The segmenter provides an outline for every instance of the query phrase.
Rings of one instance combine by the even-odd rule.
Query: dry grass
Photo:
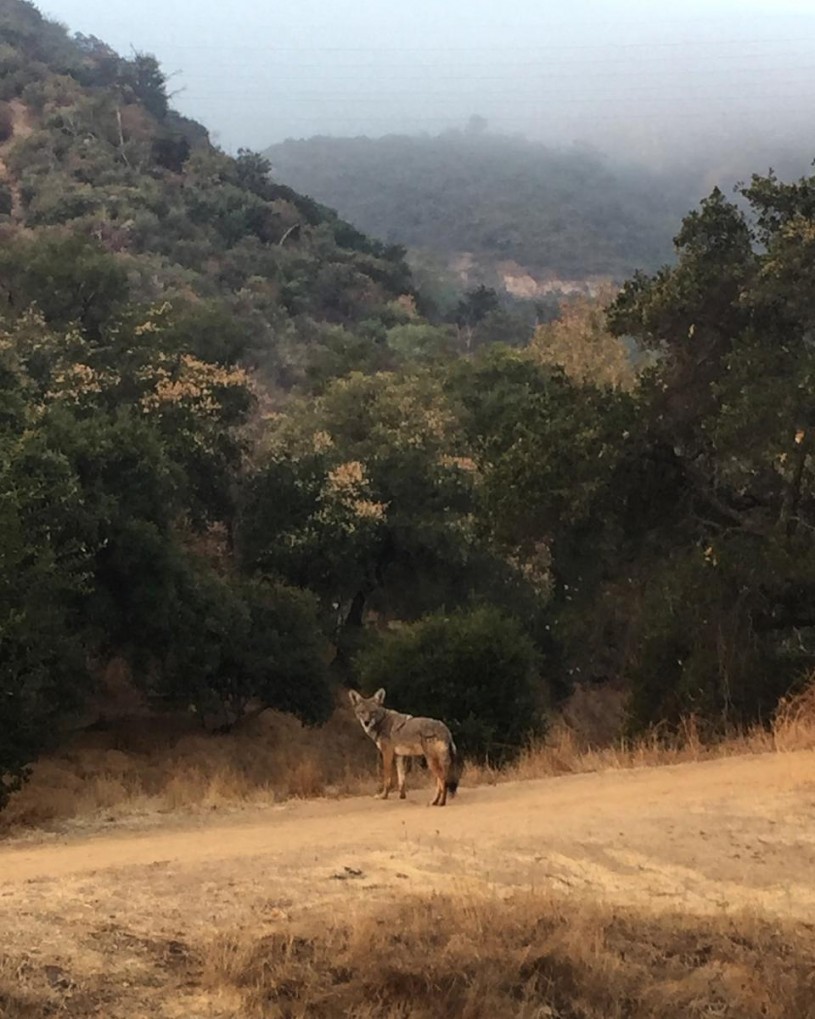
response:
[[[0,952],[0,1019],[45,1019],[56,1014],[75,1019],[101,1014],[111,1019],[190,1015],[205,1019],[336,1019],[437,1019],[441,1016],[481,1019],[510,1016],[520,1019],[713,1019],[810,1019],[815,998],[815,935],[811,925],[780,924],[755,917],[700,918],[672,915],[653,916],[542,894],[520,893],[508,898],[467,893],[409,898],[350,916],[316,914],[295,923],[282,918],[273,931],[259,929],[249,916],[240,929],[193,943],[139,937],[111,923],[100,924],[92,939],[104,953],[104,966],[73,968],[68,960],[37,960],[10,946]]]
[[[109,923],[97,927],[91,938],[95,952],[79,958],[62,953],[45,955],[34,945],[27,952],[16,946],[0,945],[0,1019],[89,1019],[94,1016],[109,1019],[158,1019],[169,1015],[219,1019],[225,1014],[208,1008],[206,1012],[165,1010],[164,1005],[176,1006],[186,997],[182,985],[193,987],[197,974],[193,957],[183,942],[139,937],[125,928]]]
[[[85,731],[55,754],[42,759],[34,767],[30,781],[14,796],[0,818],[0,830],[27,827],[102,814],[108,817],[171,811],[234,807],[254,803],[267,803],[294,797],[340,796],[368,789],[376,766],[376,751],[349,713],[341,710],[321,729],[307,729],[291,716],[267,711],[229,734],[209,735],[178,719],[137,719],[107,731]]]
[[[74,818],[112,817],[184,810],[225,808],[297,797],[326,797],[371,793],[378,780],[376,751],[345,706],[339,706],[329,723],[319,729],[307,729],[290,716],[268,711],[228,735],[207,735],[178,720],[140,719],[104,732],[84,732],[57,754],[43,759],[35,766],[30,782],[12,799],[0,818],[0,830],[46,825]],[[618,737],[623,715],[623,693],[578,690],[542,741],[529,746],[511,765],[502,768],[469,764],[464,774],[464,785],[490,784],[574,773],[692,762],[720,757],[813,748],[815,744],[815,683],[781,703],[771,725],[717,739],[707,738],[695,718],[687,718],[677,733],[656,729],[633,741]],[[413,788],[424,780],[414,771]]]
[[[347,1016],[371,1019],[436,1019],[440,1016],[485,1019],[501,1016],[573,1019],[687,1019],[694,1016],[763,1017],[770,1019],[810,1019],[815,998],[815,937],[810,927],[784,927],[751,917],[706,920],[675,916],[650,917],[527,893],[508,900],[449,896],[407,900],[376,914],[284,930],[259,938],[242,933],[217,937],[203,955],[203,981],[213,992],[238,994],[240,1016],[270,1019]]]
[[[594,742],[589,736],[602,726],[602,717],[613,727],[620,723],[619,695],[602,694],[598,702],[603,710],[599,711],[585,691],[578,691],[579,702],[576,708],[573,700],[550,728],[545,740],[530,744],[510,766],[500,768],[470,765],[466,772],[471,785],[542,778],[557,775],[687,763],[725,757],[808,749],[815,748],[815,681],[802,691],[781,701],[769,727],[756,726],[746,731],[734,730],[724,737],[707,736],[703,723],[693,716],[686,717],[676,731],[656,726],[637,739],[607,738],[602,742]]]

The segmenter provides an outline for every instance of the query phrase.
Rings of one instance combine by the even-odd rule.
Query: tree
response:
[[[151,54],[136,52],[133,59],[124,63],[120,72],[120,81],[132,91],[134,97],[159,121],[165,120],[169,109],[169,102],[167,92],[167,79],[162,70],[157,59]]]
[[[465,409],[464,422],[483,481],[480,490],[485,515],[490,519],[494,533],[505,543],[518,546],[553,540],[586,519],[625,450],[626,430],[632,426],[634,406],[626,395],[572,384],[561,371],[541,365],[529,354],[495,346],[471,362],[458,365],[450,385]]]
[[[523,615],[543,646],[550,650],[542,612],[549,593],[534,571],[496,545],[488,528],[478,526],[480,476],[460,419],[455,393],[445,393],[441,378],[424,371],[401,374],[355,375],[333,382],[320,397],[281,417],[267,454],[245,486],[237,542],[244,568],[276,574],[319,593],[326,615],[333,619],[341,664],[364,637],[363,627],[368,618],[414,620],[424,613],[486,600]]]
[[[466,293],[464,297],[460,300],[455,315],[455,321],[464,338],[463,343],[464,350],[468,353],[473,349],[473,332],[476,326],[481,322],[492,312],[498,309],[499,305],[498,295],[494,289],[482,285]]]
[[[169,618],[165,660],[161,672],[161,691],[179,706],[192,705],[209,727],[229,728],[245,714],[249,704],[290,712],[308,724],[323,723],[331,713],[333,702],[326,669],[325,639],[320,630],[316,600],[311,593],[262,580],[233,582],[199,566],[183,573],[177,609]]]
[[[815,364],[809,339],[813,324],[810,303],[802,294],[805,248],[813,213],[809,181],[788,187],[771,178],[757,178],[743,191],[755,210],[758,234],[754,239],[742,213],[717,191],[686,219],[677,239],[679,259],[675,268],[627,284],[611,312],[612,328],[629,333],[661,355],[642,388],[653,441],[666,449],[685,491],[682,528],[665,547],[665,558],[643,589],[643,612],[634,633],[632,672],[639,721],[678,714],[693,707],[726,723],[749,721],[766,712],[778,696],[815,663],[815,628],[809,607],[815,588],[811,526],[815,505],[809,435],[815,416],[811,395]]]
[[[451,357],[453,350],[453,338],[447,329],[419,323],[408,323],[392,327],[387,331],[386,340],[388,347],[406,361],[413,364],[440,360]]]
[[[0,662],[0,808],[26,775],[30,763],[56,739],[62,720],[81,707],[90,685],[79,623],[91,568],[91,556],[81,537],[82,508],[79,481],[64,455],[50,447],[36,426],[18,438],[12,431],[0,435]]]
[[[610,303],[615,295],[613,288],[608,287],[595,296],[574,298],[562,303],[559,316],[552,321],[541,325],[536,329],[530,345],[530,352],[544,363],[561,367],[567,376],[578,384],[590,384],[630,390],[635,386],[637,373],[633,360],[622,339],[609,331],[605,319],[605,306]]]
[[[8,306],[19,314],[34,306],[39,310],[48,324],[62,328],[77,323],[90,338],[98,339],[102,329],[124,305],[128,295],[127,275],[123,268],[97,244],[77,234],[47,232],[30,239],[18,240],[4,247],[0,259],[0,285],[5,293]]]

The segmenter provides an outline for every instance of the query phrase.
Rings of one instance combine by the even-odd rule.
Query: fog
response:
[[[215,140],[230,152],[242,146],[259,149],[288,137],[429,132],[462,126],[473,113],[485,117],[492,128],[556,144],[589,143],[609,153],[664,167],[700,157],[710,165],[744,151],[760,168],[789,151],[805,166],[815,153],[812,110],[815,87],[815,2],[728,0],[674,4],[640,0],[517,0],[503,4],[492,0],[339,0],[140,0],[44,0],[40,8],[75,31],[98,36],[125,54],[133,49],[155,53],[170,74],[175,107],[208,125]]]

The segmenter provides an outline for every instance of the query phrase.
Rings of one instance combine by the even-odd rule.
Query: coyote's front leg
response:
[[[387,799],[392,786],[392,775],[394,763],[394,752],[392,746],[388,745],[381,748],[383,771],[383,787],[382,792],[378,794],[378,798]]]

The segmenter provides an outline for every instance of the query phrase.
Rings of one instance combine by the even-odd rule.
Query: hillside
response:
[[[319,348],[327,325],[342,326],[353,334],[359,322],[402,321],[401,313],[386,306],[413,288],[401,251],[368,239],[330,210],[268,178],[268,167],[259,156],[245,151],[232,160],[210,144],[206,128],[175,113],[169,105],[164,74],[153,57],[139,53],[125,60],[95,37],[70,36],[63,27],[43,19],[34,6],[22,0],[3,0],[0,10],[0,225],[6,240],[36,232],[54,237],[69,231],[97,240],[127,273],[130,302],[180,301],[194,318],[205,308],[220,318],[221,337],[208,352],[220,359],[261,364],[267,381],[288,387],[303,378],[305,348]]]
[[[230,158],[210,143],[206,129],[171,110],[165,76],[151,55],[122,58],[96,37],[72,36],[24,0],[0,2],[0,326],[0,645],[0,808],[44,745],[87,716],[89,702],[106,691],[109,664],[118,662],[149,703],[196,705],[204,718],[235,719],[262,672],[268,698],[305,718],[324,718],[333,705],[325,668],[327,637],[316,594],[238,566],[236,548],[241,486],[256,462],[258,432],[295,390],[308,393],[339,372],[395,367],[401,359],[382,338],[415,315],[412,281],[401,251],[370,240],[330,210],[270,179],[268,163],[249,151]],[[284,671],[268,670],[271,655]]]
[[[449,132],[435,137],[323,138],[285,141],[266,150],[278,178],[332,206],[373,236],[445,255],[450,261],[466,252],[489,268],[510,261],[536,276],[578,281],[595,276],[623,279],[637,269],[652,270],[672,258],[671,240],[679,217],[695,198],[688,187],[636,169],[614,166],[595,152],[578,147],[559,151],[518,137],[468,132]]]

